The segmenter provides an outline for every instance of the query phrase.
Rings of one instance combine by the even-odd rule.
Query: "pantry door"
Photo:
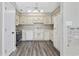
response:
[[[15,35],[15,8],[13,7],[14,6],[7,2],[5,3],[4,4],[4,21],[3,19],[4,25],[4,42],[3,40],[4,44],[4,47],[3,52],[4,50],[4,55],[10,55],[12,52],[13,51],[16,49],[15,43],[16,45],[15,40],[16,40]]]

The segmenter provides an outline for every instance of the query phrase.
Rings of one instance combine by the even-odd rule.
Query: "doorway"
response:
[[[58,33],[55,33],[54,28],[55,24],[54,23],[54,17],[60,12],[59,8],[60,10],[59,5],[60,7],[59,3],[40,3],[40,2],[38,3],[29,3],[31,2],[27,3],[22,3],[16,2],[16,5],[20,8],[21,8],[19,12],[17,10],[16,15],[16,36],[17,34],[16,39],[17,46],[16,47],[16,51],[11,54],[11,55],[15,55],[16,57],[16,55],[20,56],[24,55],[25,56],[30,56],[28,55],[32,56],[36,55],[37,56],[59,56],[60,54],[59,40],[57,40],[58,38],[57,39],[53,37],[56,36],[56,38]],[[31,6],[32,8],[37,7],[37,9],[41,9],[36,11],[39,11],[37,12],[28,12],[29,10],[28,8],[27,12],[23,12],[22,6],[27,6],[27,4],[30,8]],[[54,5],[53,12],[51,12],[51,7],[48,9],[47,9],[44,7],[48,7],[48,4],[50,7],[50,5]],[[40,7],[43,7],[46,12],[42,11],[41,13],[40,11],[42,8]],[[55,20],[57,20],[56,23],[59,19],[59,18]],[[35,6],[33,7],[32,7],[32,4]],[[50,9],[50,12],[47,11]],[[32,9],[30,10],[34,11]],[[21,6],[19,6],[20,4]],[[26,5],[23,5],[24,4]],[[43,6],[44,5],[46,6]],[[56,34],[53,34],[54,33]]]

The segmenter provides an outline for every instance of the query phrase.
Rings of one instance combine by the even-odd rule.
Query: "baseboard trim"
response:
[[[16,48],[15,48],[7,55],[10,56],[12,55],[10,54],[16,50]]]
[[[25,42],[34,41],[40,41],[38,42],[43,41],[51,41],[49,40],[21,40],[21,42]]]

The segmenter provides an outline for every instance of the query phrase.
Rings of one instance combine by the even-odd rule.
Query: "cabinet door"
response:
[[[34,40],[43,40],[44,38],[44,34],[43,30],[39,29],[35,29],[34,32]]]
[[[26,24],[26,17],[25,16],[21,16],[20,19],[20,24]]]
[[[33,31],[31,30],[23,30],[22,33],[22,39],[23,41],[28,40],[33,40]]]
[[[48,30],[44,30],[44,40],[49,40],[49,38],[50,34]]]
[[[31,17],[27,17],[26,23],[27,22],[26,24],[33,24],[33,17],[29,16]]]
[[[43,16],[44,22],[44,24],[51,24],[51,18],[48,16],[44,17]]]
[[[53,29],[48,32],[50,32],[49,35],[50,33],[50,38],[49,39],[53,41]]]
[[[46,24],[51,24],[51,19],[48,15],[48,17],[46,17]]]
[[[22,41],[25,41],[26,39],[26,31],[24,30],[22,30]]]
[[[16,15],[16,25],[20,24],[19,23],[19,17],[20,16]]]
[[[55,16],[52,16],[51,19],[51,24],[54,24],[54,21],[53,17]]]
[[[27,30],[26,33],[26,40],[33,40],[33,31],[31,30]]]
[[[32,19],[33,23],[44,23],[44,19],[43,21],[44,18],[42,16],[39,16],[31,18],[33,19],[33,21]]]
[[[36,16],[38,17],[33,17],[33,23],[41,23],[40,17]]]

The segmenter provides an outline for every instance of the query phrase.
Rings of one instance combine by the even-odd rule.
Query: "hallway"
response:
[[[59,55],[54,47],[52,42],[50,41],[22,41],[24,42],[20,42],[22,43],[18,45],[16,51],[11,54],[11,56],[59,56]]]

